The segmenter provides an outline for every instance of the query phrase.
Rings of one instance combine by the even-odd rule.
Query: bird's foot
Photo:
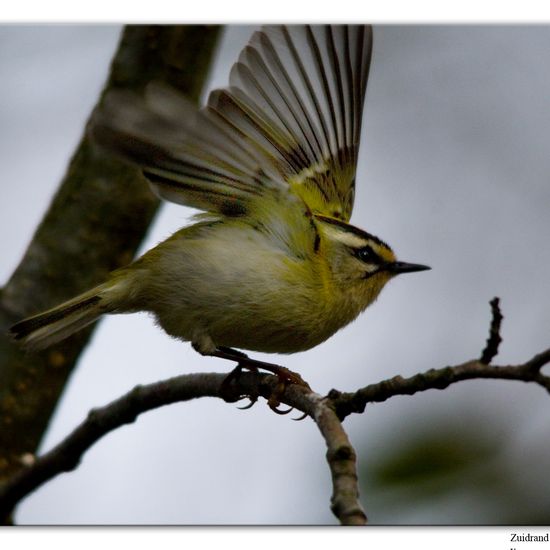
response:
[[[231,371],[222,383],[222,395],[231,396],[230,400],[236,400],[229,388],[232,381],[238,379],[244,367],[254,373],[261,369],[272,373],[277,376],[278,380],[276,387],[268,399],[268,405],[275,413],[283,415],[290,413],[293,409],[292,407],[286,410],[280,410],[280,399],[288,385],[293,384],[299,385],[310,389],[310,387],[297,372],[296,373],[285,367],[249,358],[246,354],[231,348],[220,347],[211,355],[238,362],[237,367]],[[246,395],[250,399],[250,403],[241,409],[247,409],[252,407],[258,399],[257,395]]]

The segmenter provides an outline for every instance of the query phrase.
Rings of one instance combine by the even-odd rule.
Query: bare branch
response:
[[[478,360],[472,360],[457,366],[449,366],[438,369],[431,369],[408,378],[397,376],[381,382],[367,386],[353,393],[340,393],[334,390],[328,396],[333,399],[335,408],[341,420],[351,413],[362,413],[369,402],[381,402],[398,395],[412,395],[418,392],[433,389],[444,389],[454,383],[464,380],[485,378],[514,380],[539,384],[550,393],[550,376],[543,375],[540,370],[545,364],[550,363],[550,347],[522,365],[496,366],[487,365]]]

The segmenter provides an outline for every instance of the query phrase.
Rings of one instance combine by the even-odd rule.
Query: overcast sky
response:
[[[314,350],[286,357],[265,356],[300,372],[316,391],[351,390],[399,374],[404,376],[478,357],[486,339],[490,320],[488,300],[500,295],[504,317],[499,365],[523,361],[550,345],[550,72],[547,61],[550,50],[550,29],[545,26],[375,26],[373,63],[367,93],[353,223],[389,242],[401,260],[429,264],[433,271],[401,276],[386,287],[377,303],[351,325]],[[329,507],[331,489],[323,442],[311,421],[297,422],[275,415],[261,402],[247,412],[217,400],[202,400],[154,411],[103,439],[87,453],[79,469],[50,482],[20,504],[16,519],[20,523],[247,523],[334,523]],[[2,281],[6,281],[20,259],[59,182],[101,88],[119,36],[119,26],[0,26],[0,153]],[[368,441],[367,452],[375,455],[417,426],[441,420],[470,422],[473,416],[481,426],[500,421],[504,456],[515,463],[520,483],[540,487],[541,481],[529,473],[534,464],[550,465],[549,426],[550,399],[540,388],[504,381],[465,381],[449,390],[391,400],[345,422],[353,441]],[[137,385],[188,372],[229,370],[224,361],[198,356],[189,345],[170,339],[144,314],[109,317],[101,323],[71,380],[42,448],[52,447],[83,419],[89,409],[106,403]],[[476,522],[476,506],[457,506],[456,494],[434,505],[403,502],[388,518],[366,494],[367,511],[372,522]],[[228,27],[209,87],[224,86],[232,62],[252,32],[250,27]],[[162,211],[142,248],[147,250],[186,223],[192,211],[169,204]]]

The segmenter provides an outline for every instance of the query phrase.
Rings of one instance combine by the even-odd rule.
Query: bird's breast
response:
[[[153,313],[166,332],[183,340],[196,341],[198,335],[208,337],[216,345],[263,352],[290,353],[307,350],[323,342],[358,314],[332,285],[329,269],[318,260],[294,258],[282,250],[273,247],[251,232],[242,233],[227,231],[219,237],[174,240],[163,244],[154,264],[155,273],[147,278],[147,309]]]

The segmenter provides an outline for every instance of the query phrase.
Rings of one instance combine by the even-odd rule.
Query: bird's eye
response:
[[[366,263],[376,263],[380,260],[371,247],[367,245],[367,246],[361,248],[357,250],[356,255],[360,260]]]

